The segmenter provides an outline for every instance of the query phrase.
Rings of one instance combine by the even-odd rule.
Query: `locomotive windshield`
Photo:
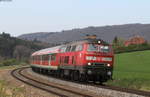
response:
[[[103,52],[107,53],[110,52],[110,47],[109,46],[105,46],[96,44],[88,44],[88,48],[87,51],[92,51],[99,52]]]

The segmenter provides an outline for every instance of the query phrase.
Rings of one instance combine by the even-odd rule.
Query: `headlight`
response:
[[[103,61],[112,61],[112,58],[107,57],[103,57],[102,60]]]
[[[86,60],[93,60],[93,61],[97,59],[96,57],[92,56],[86,56]]]
[[[112,65],[108,64],[106,65],[109,67]]]
[[[89,67],[91,64],[92,63],[88,63]]]
[[[109,72],[108,70],[107,75],[111,76],[112,74],[110,70]]]
[[[93,71],[89,70],[87,72],[89,75],[93,73],[91,72]]]

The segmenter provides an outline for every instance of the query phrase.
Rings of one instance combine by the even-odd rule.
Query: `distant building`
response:
[[[130,38],[130,39],[124,42],[124,44],[126,47],[133,44],[141,44],[146,43],[146,41],[143,37],[139,36],[137,36]]]

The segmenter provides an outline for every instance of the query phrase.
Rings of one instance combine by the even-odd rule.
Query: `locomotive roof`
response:
[[[63,46],[72,45],[76,45],[84,43],[98,43],[99,40],[100,42],[100,44],[106,45],[110,45],[108,43],[100,39],[85,39],[87,40],[74,41],[75,42],[66,43],[66,44],[54,47],[52,47],[44,49],[34,52],[31,56],[40,55],[48,54],[59,53],[61,47]]]
[[[53,47],[44,49],[34,52],[31,56],[40,55],[49,54],[58,53],[61,46],[55,46],[57,47]]]
[[[68,45],[72,45],[85,43],[98,43],[98,41],[102,42],[100,44],[106,45],[110,45],[109,44],[101,39],[86,39],[84,40],[76,41],[68,43],[65,44]]]

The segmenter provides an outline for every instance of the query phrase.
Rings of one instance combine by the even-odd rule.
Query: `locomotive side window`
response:
[[[77,51],[82,51],[83,49],[83,45],[77,45],[76,50]]]
[[[65,56],[64,63],[68,64],[69,62],[69,56]]]
[[[73,47],[72,45],[71,51],[75,51],[76,49],[76,45],[74,45]]]
[[[59,62],[60,63],[62,63],[62,57],[60,55]]]
[[[75,63],[74,58],[74,56],[72,56],[72,64],[74,64]]]
[[[67,46],[66,51],[66,52],[70,52],[71,50],[71,46]]]

